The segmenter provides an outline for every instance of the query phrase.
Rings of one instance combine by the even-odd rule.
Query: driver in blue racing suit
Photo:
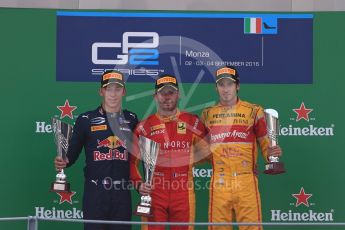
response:
[[[100,94],[103,98],[102,105],[96,109],[82,114],[78,117],[74,126],[66,158],[56,157],[54,162],[57,170],[73,165],[78,158],[83,148],[85,149],[85,160],[84,177],[83,218],[94,220],[107,220],[130,221],[132,212],[131,209],[131,185],[129,175],[130,150],[132,142],[132,131],[136,126],[138,122],[136,114],[121,108],[121,100],[126,91],[122,72],[110,71],[103,74],[101,82]],[[107,229],[128,230],[132,227],[130,225],[90,224],[84,224],[84,230],[103,230]]]

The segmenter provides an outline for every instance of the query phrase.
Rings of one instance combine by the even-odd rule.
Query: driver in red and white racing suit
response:
[[[195,216],[195,196],[192,170],[194,163],[200,161],[205,155],[209,153],[207,144],[203,139],[205,135],[205,127],[198,117],[199,116],[178,110],[177,103],[179,97],[178,84],[176,78],[171,75],[162,75],[156,82],[156,92],[154,96],[158,106],[158,112],[139,123],[135,131],[136,137],[143,136],[156,142],[160,143],[160,148],[153,179],[153,183],[152,188],[149,184],[144,183],[138,168],[140,157],[139,151],[133,151],[137,156],[131,163],[131,178],[135,183],[140,194],[145,195],[151,194],[152,200],[152,217],[144,217],[143,221],[164,222],[194,222]],[[166,226],[148,225],[143,225],[142,229],[164,229]],[[175,230],[192,229],[192,226],[171,226],[170,229]],[[135,142],[133,146],[138,146]]]

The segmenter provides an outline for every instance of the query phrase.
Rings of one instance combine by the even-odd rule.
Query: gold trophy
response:
[[[276,110],[272,109],[265,109],[265,117],[267,126],[267,130],[269,139],[269,147],[273,147],[277,145],[278,145],[279,122],[278,117],[278,113]],[[279,161],[279,157],[275,156],[269,156],[269,163],[266,164],[264,173],[273,175],[274,174],[280,174],[285,172],[284,163],[280,162]]]
[[[52,124],[54,136],[55,143],[57,148],[57,156],[64,158],[62,159],[66,159],[66,155],[68,150],[69,142],[70,138],[71,140],[73,130],[73,126],[58,119],[54,118],[52,118]],[[50,191],[57,192],[71,192],[70,189],[70,185],[66,180],[66,174],[65,174],[63,169],[61,169],[59,173],[56,175],[56,179],[55,182],[52,182]]]
[[[145,179],[145,183],[152,185],[152,181],[156,164],[158,155],[160,148],[160,144],[154,141],[143,136],[139,136],[139,145],[140,151],[144,165]],[[140,204],[137,205],[137,208],[135,214],[141,216],[148,216],[146,217],[152,216],[152,212],[151,207],[152,203],[152,199],[150,195],[145,195],[147,196],[141,196],[141,200]]]

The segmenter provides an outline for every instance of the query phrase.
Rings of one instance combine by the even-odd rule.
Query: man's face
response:
[[[216,88],[219,95],[220,102],[225,105],[232,105],[236,104],[237,98],[237,92],[239,89],[239,84],[237,84],[233,81],[232,80],[227,78],[222,78],[224,79],[219,80],[216,85]]]
[[[100,94],[103,98],[103,102],[106,107],[109,108],[114,108],[118,107],[121,103],[122,102],[122,98],[125,94],[125,88],[118,84],[112,83],[114,84],[109,84],[109,85],[105,87],[100,89]]]
[[[154,97],[160,110],[165,111],[171,111],[176,110],[179,97],[179,91],[169,86],[166,86],[156,93]]]

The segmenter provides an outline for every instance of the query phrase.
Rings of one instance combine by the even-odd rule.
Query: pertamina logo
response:
[[[293,117],[290,118],[290,121],[295,123],[290,124],[286,127],[282,126],[280,129],[280,135],[283,136],[334,136],[334,129],[335,125],[331,124],[327,126],[323,126],[315,125],[316,118],[313,115],[314,109],[309,107],[302,101],[298,107],[291,109]]]
[[[301,187],[298,193],[291,194],[291,197],[295,198],[294,202],[290,203],[291,206],[294,206],[294,210],[286,210],[288,211],[280,210],[271,210],[271,222],[278,222],[333,222],[334,220],[333,216],[334,210],[332,209],[328,212],[319,212],[315,211],[310,207],[314,207],[316,204],[310,201],[314,194],[308,193],[305,191],[304,187]]]
[[[61,119],[67,117],[71,119],[74,119],[73,110],[74,112],[77,108],[77,106],[71,106],[68,99],[66,99],[63,105],[56,106],[60,113],[60,115],[55,115],[55,117],[59,117]],[[36,128],[35,132],[38,133],[51,133],[53,132],[52,127],[50,121],[49,122],[43,121],[36,121]]]
[[[73,198],[76,194],[77,193],[73,191],[69,192],[56,192],[57,195],[53,202],[59,205],[65,204],[69,204],[67,207],[67,209],[65,205],[57,208],[53,206],[53,207],[49,208],[45,207],[35,207],[35,215],[36,217],[47,218],[52,218],[71,219],[82,219],[83,217],[83,211],[75,207],[71,208],[69,205],[71,205],[79,203],[79,201],[75,200],[73,200]]]

